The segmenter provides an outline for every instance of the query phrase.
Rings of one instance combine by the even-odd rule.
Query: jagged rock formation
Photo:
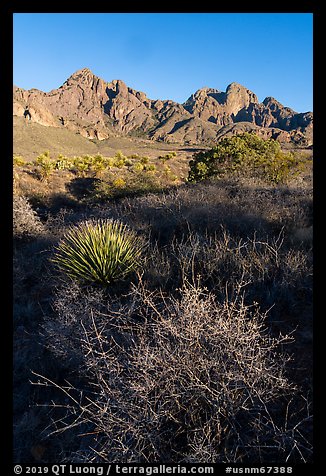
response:
[[[199,90],[184,103],[184,106],[191,114],[204,120],[212,122],[220,126],[224,126],[234,122],[235,117],[239,111],[248,108],[250,104],[259,103],[256,95],[242,86],[236,83],[231,83],[227,88],[226,92],[222,92],[218,90],[209,88],[203,88]]]
[[[290,108],[285,107],[273,98],[267,97],[261,104],[254,93],[237,83],[231,83],[224,92],[207,87],[197,90],[183,105],[170,100],[150,100],[145,93],[129,88],[122,80],[114,80],[108,83],[94,75],[87,67],[76,72],[59,88],[46,93],[36,89],[24,90],[14,86],[14,100],[13,115],[23,116],[26,105],[33,121],[46,126],[65,127],[90,139],[102,140],[111,136],[134,135],[161,141],[194,144],[214,143],[222,137],[248,130],[253,130],[262,136],[276,138],[282,142],[294,143],[306,146],[312,145],[313,119],[313,112],[297,113]]]

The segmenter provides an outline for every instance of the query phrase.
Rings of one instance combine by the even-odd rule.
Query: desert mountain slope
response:
[[[52,156],[56,156],[62,154],[66,156],[91,155],[98,153],[98,148],[95,143],[63,127],[45,126],[32,121],[28,122],[21,117],[13,117],[13,151],[15,155],[19,155],[29,159],[35,158],[39,154],[45,151],[50,151]]]
[[[13,115],[23,117],[26,106],[30,114],[31,121],[46,126],[66,128],[87,138],[101,140],[114,137],[134,136],[171,143],[196,144],[212,144],[223,136],[235,133],[240,130],[254,130],[265,137],[273,137],[284,143],[293,143],[303,146],[312,145],[313,119],[312,112],[298,113],[289,108],[285,107],[272,97],[268,97],[260,104],[255,94],[238,83],[230,83],[225,92],[206,87],[198,90],[184,103],[180,104],[170,100],[151,100],[142,92],[130,88],[120,79],[107,82],[93,74],[87,67],[72,74],[62,86],[47,93],[36,89],[26,90],[14,86],[14,97]]]
[[[13,153],[28,160],[33,160],[40,154],[48,151],[53,159],[60,154],[69,157],[101,154],[106,157],[113,157],[119,149],[126,155],[138,154],[140,156],[146,156],[153,159],[159,156],[163,156],[173,151],[177,151],[178,158],[185,159],[190,157],[193,153],[206,148],[205,145],[193,146],[189,145],[185,146],[181,144],[170,144],[165,142],[126,136],[113,136],[101,141],[95,139],[91,140],[87,139],[81,135],[63,127],[44,126],[32,121],[27,121],[22,117],[13,116]]]

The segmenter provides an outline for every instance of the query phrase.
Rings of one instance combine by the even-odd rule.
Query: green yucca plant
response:
[[[56,248],[54,257],[52,260],[60,270],[64,271],[68,276],[79,281],[87,283],[99,283],[108,285],[117,280],[122,279],[140,265],[142,252],[144,245],[142,240],[131,230],[119,220],[100,220],[89,220],[71,228],[63,237]]]

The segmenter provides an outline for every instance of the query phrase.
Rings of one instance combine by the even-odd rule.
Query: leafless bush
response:
[[[38,375],[44,385],[52,385],[60,389],[69,401],[67,418],[57,423],[55,433],[82,425],[94,437],[88,450],[78,451],[70,458],[87,457],[87,461],[134,462],[205,462],[219,462],[268,461],[270,452],[279,461],[296,459],[304,461],[309,458],[311,449],[307,443],[303,445],[298,422],[290,426],[288,414],[284,424],[278,422],[277,402],[294,393],[294,386],[287,381],[285,370],[289,357],[279,352],[279,348],[292,339],[288,336],[271,337],[265,326],[265,317],[256,306],[246,306],[243,297],[243,283],[238,284],[238,291],[231,299],[226,293],[224,301],[218,302],[214,296],[199,286],[185,284],[177,298],[147,291],[140,283],[124,301],[109,303],[102,299],[106,307],[105,313],[92,297],[79,290],[79,304],[75,310],[76,294],[60,304],[77,331],[70,336],[69,349],[78,347],[81,361],[80,369],[89,384],[79,389],[70,384],[61,387],[49,379]],[[48,328],[51,340],[55,333],[61,334],[62,326]],[[85,315],[80,319],[82,306]]]
[[[148,260],[144,277],[151,288],[164,285],[164,289],[171,291],[187,282],[195,284],[198,276],[202,277],[201,282],[219,297],[227,284],[230,292],[239,280],[243,280],[248,284],[246,293],[248,302],[257,301],[266,309],[276,304],[274,312],[279,313],[281,309],[300,303],[311,294],[312,261],[308,252],[300,249],[287,248],[284,243],[285,235],[283,229],[277,236],[259,235],[255,233],[251,236],[244,238],[231,234],[225,227],[221,226],[219,231],[212,235],[199,233],[190,231],[180,239],[173,239],[170,245],[164,248],[155,246],[152,254]]]
[[[103,299],[103,292],[99,289],[90,288],[83,290],[75,281],[71,281],[61,287],[57,293],[53,306],[55,313],[53,317],[48,317],[43,325],[47,338],[47,345],[64,364],[74,369],[79,369],[83,359],[82,357],[80,343],[84,334],[83,327],[87,326],[90,314],[105,308],[102,303]]]
[[[210,183],[190,185],[185,186],[158,194],[149,194],[142,197],[126,198],[113,205],[98,207],[98,213],[104,218],[109,211],[118,217],[124,216],[135,228],[150,228],[152,235],[163,243],[170,241],[176,234],[183,235],[189,230],[199,232],[206,230],[211,234],[219,230],[221,223],[231,231],[241,234],[246,235],[256,231],[263,230],[268,233],[278,233],[283,227],[288,232],[294,231],[299,227],[309,227],[312,223],[312,190],[311,186],[301,187],[279,186],[279,187],[247,183],[245,180],[239,181],[224,180]]]
[[[32,208],[27,198],[19,195],[14,195],[13,200],[13,231],[15,236],[33,236],[41,234],[43,231],[43,226],[35,211]]]

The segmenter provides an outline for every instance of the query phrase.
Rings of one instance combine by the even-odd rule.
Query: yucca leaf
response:
[[[58,268],[72,278],[85,282],[98,282],[107,285],[116,280],[123,278],[138,267],[142,252],[143,246],[142,242],[132,230],[118,220],[96,220],[84,222],[68,230],[56,248],[54,256],[52,260]]]

